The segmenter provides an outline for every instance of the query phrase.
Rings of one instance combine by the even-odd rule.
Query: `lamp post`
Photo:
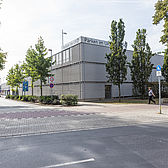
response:
[[[64,44],[64,34],[67,35],[67,33],[63,31],[63,28],[62,31],[62,48]]]
[[[53,61],[52,56],[52,49],[49,49],[47,50],[51,52],[51,76],[52,74],[52,59]],[[50,88],[50,93],[52,97],[52,88]]]

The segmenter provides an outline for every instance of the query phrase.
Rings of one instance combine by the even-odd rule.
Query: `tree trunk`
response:
[[[143,81],[141,89],[142,99],[146,98],[145,97],[145,90],[144,83]]]
[[[41,97],[42,95],[42,80],[40,80],[40,84],[41,82],[40,86],[41,92]]]
[[[18,87],[17,85],[16,91],[16,95],[19,95],[19,92]]]
[[[119,102],[121,102],[121,95],[120,84],[118,85],[119,97]]]
[[[33,91],[34,86],[33,81],[32,79],[31,89],[32,87],[32,95],[33,97],[33,93],[34,89]]]

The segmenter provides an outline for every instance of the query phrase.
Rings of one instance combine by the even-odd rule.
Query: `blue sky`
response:
[[[126,29],[125,41],[128,41],[128,49],[132,50],[131,44],[132,46],[138,28],[147,28],[147,40],[154,52],[162,51],[164,47],[159,42],[162,28],[162,24],[156,26],[152,24],[152,17],[154,13],[154,5],[158,0],[4,0],[0,14],[0,19],[1,23],[0,30],[0,46],[4,51],[8,52],[8,57],[5,70],[0,72],[0,77],[4,80],[9,68],[20,61],[24,60],[27,49],[32,45],[33,47],[39,36],[42,36],[45,42],[45,46],[52,49],[54,54],[61,49],[61,32],[62,28],[67,34],[64,39],[65,43],[75,39],[80,36],[84,36],[96,38],[96,39],[109,40],[111,20],[119,20],[121,17],[125,23]]]

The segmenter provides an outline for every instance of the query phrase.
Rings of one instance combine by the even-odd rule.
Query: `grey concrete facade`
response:
[[[10,86],[6,84],[8,83],[2,83],[1,86],[0,94],[2,95],[6,95],[10,94]]]
[[[43,95],[50,95],[51,93],[54,95],[69,94],[78,95],[78,98],[82,100],[93,99],[101,99],[114,97],[118,97],[118,88],[110,83],[107,82],[105,64],[106,63],[105,54],[110,52],[109,46],[107,41],[105,41],[89,38],[83,37],[79,37],[79,38],[65,45],[62,49],[62,51],[53,55],[53,62],[55,62],[52,68],[52,74],[54,74],[55,81],[54,82],[54,86],[51,91],[48,81],[43,87]],[[132,96],[132,85],[129,67],[128,72],[127,79],[121,87],[121,96]],[[158,64],[163,65],[163,56],[157,55],[152,58],[152,62],[155,66]],[[34,95],[40,96],[39,81],[35,81]],[[126,54],[127,56],[128,62],[130,62],[132,57],[133,51],[127,50]],[[157,81],[157,78],[155,74],[155,69],[153,71],[150,78],[150,82]],[[24,94],[31,95],[31,87],[29,86],[29,91]],[[110,94],[105,92],[105,88],[109,89]],[[31,84],[31,79],[29,79],[29,85]],[[22,93],[20,88],[20,94]]]

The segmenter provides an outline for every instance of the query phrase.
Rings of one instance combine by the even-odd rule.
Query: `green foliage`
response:
[[[55,95],[51,96],[37,96],[23,95],[24,96],[20,95],[21,96],[17,95],[7,95],[6,98],[7,99],[19,100],[28,102],[32,102],[34,103],[39,102],[43,104],[44,104],[60,105],[61,104],[60,101],[59,96]],[[73,104],[75,104],[74,102]],[[77,100],[76,101],[77,103]]]
[[[10,85],[12,89],[12,91],[15,86],[15,81],[14,77],[15,75],[13,66],[9,71],[7,77],[6,76],[7,84],[8,85]]]
[[[164,63],[162,69],[162,74],[164,77],[166,82],[168,82],[168,48],[166,49],[165,50],[164,59]]]
[[[18,99],[18,100],[22,100],[22,97],[24,96],[20,95]]]
[[[6,95],[5,99],[6,97],[6,99],[10,99],[10,95]]]
[[[110,45],[110,49],[111,53],[108,54],[107,53],[105,58],[107,59],[106,68],[108,75],[107,77],[109,82],[112,82],[113,84],[118,86],[119,92],[119,102],[120,100],[120,86],[126,79],[127,71],[126,62],[127,58],[126,53],[126,41],[124,44],[125,28],[124,23],[121,18],[118,23],[114,20],[112,21],[111,26],[111,34],[109,43]]]
[[[14,100],[15,99],[15,95],[10,95],[10,99]]]
[[[23,64],[23,68],[25,72],[25,77],[31,77],[32,81],[31,83],[32,93],[32,97],[33,95],[34,82],[38,79],[38,75],[36,67],[37,58],[37,54],[33,48],[32,49],[32,45],[27,51],[26,57],[25,61],[27,61]]]
[[[39,101],[44,104],[48,104],[59,105],[60,104],[59,97],[55,95],[56,96],[41,96],[39,97]]]
[[[51,58],[45,58],[45,57],[47,54],[47,49],[44,45],[44,42],[41,36],[38,40],[38,42],[35,46],[35,53],[36,57],[35,68],[38,75],[38,79],[40,80],[41,96],[42,96],[42,83],[44,83],[45,84],[47,80],[46,78],[50,76],[49,72],[50,72],[49,68],[51,65]]]
[[[155,5],[155,13],[153,17],[153,24],[157,24],[156,25],[160,23],[162,21],[164,21],[164,26],[163,24],[164,29],[162,30],[163,34],[162,38],[161,36],[161,41],[162,43],[167,45],[168,48],[168,0],[158,0],[156,4]]]
[[[78,96],[74,95],[61,95],[61,97],[60,101],[62,105],[73,106],[77,105],[78,103]]]
[[[164,77],[166,82],[168,82],[168,0],[158,0],[156,4],[155,5],[155,13],[153,17],[153,24],[157,25],[158,24],[162,21],[164,22],[163,28],[162,33],[163,31],[163,36],[162,34],[161,38],[160,42],[162,42],[162,44],[166,46],[166,48],[164,52],[164,62],[162,70],[162,73]]]
[[[130,67],[131,73],[131,77],[133,82],[134,90],[133,90],[135,95],[139,94],[139,93],[144,97],[146,91],[145,84],[146,83],[147,83],[152,71],[153,65],[152,63],[151,65],[151,57],[155,54],[152,54],[152,52],[148,43],[146,43],[146,30],[144,29],[138,29],[137,33],[136,34],[136,38],[133,45],[132,46],[134,49],[133,53],[133,57],[129,67]]]
[[[9,70],[6,80],[7,80],[7,84],[11,86],[13,91],[14,87],[16,87],[16,92],[18,95],[18,88],[22,82],[24,78],[21,67],[17,64]]]
[[[22,97],[21,101],[25,101],[28,102],[28,97],[30,96],[25,95],[23,96]]]
[[[14,100],[18,100],[19,99],[19,95],[15,95],[14,98]]]
[[[24,76],[22,72],[22,68],[17,64],[16,63],[14,70],[14,81],[15,85],[17,88],[17,95],[18,93],[18,88],[20,85],[21,84],[22,84],[24,77]]]
[[[4,68],[4,67],[6,60],[7,53],[4,53],[0,48],[0,70],[3,70]]]
[[[33,103],[37,102],[38,98],[37,96],[28,96],[28,101],[31,102],[35,102]]]

